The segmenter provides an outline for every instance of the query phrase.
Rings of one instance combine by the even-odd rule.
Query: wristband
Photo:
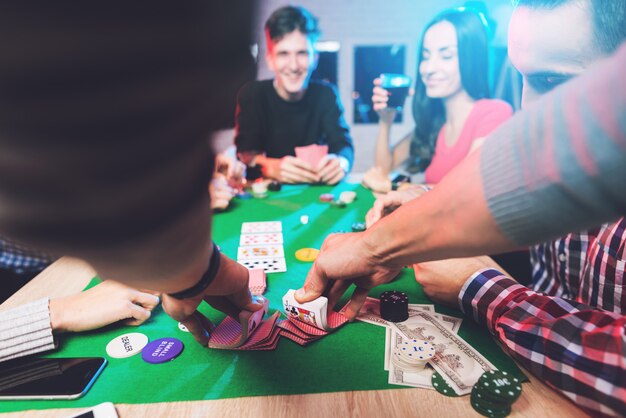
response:
[[[199,295],[212,283],[220,267],[220,252],[215,243],[213,241],[213,252],[207,269],[198,282],[193,286],[177,293],[169,294],[172,297],[178,299],[187,299]]]

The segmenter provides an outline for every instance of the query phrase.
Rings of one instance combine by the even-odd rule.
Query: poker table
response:
[[[356,321],[304,348],[282,337],[275,351],[253,351],[245,352],[209,349],[200,346],[158,307],[148,322],[137,328],[116,324],[90,332],[62,336],[59,350],[46,355],[52,357],[103,356],[110,362],[85,397],[70,401],[0,401],[0,412],[22,417],[65,417],[83,408],[107,401],[115,403],[120,417],[259,416],[416,416],[479,416],[471,407],[468,396],[454,398],[444,396],[433,390],[405,388],[388,384],[388,372],[383,369],[385,334],[384,328]],[[369,191],[356,184],[345,182],[337,186],[287,186],[263,199],[234,199],[230,209],[214,216],[214,238],[225,254],[236,259],[242,223],[254,221],[282,221],[287,272],[268,274],[266,296],[270,302],[270,312],[280,310],[283,296],[288,289],[300,287],[313,263],[298,261],[294,255],[296,250],[306,247],[319,248],[328,233],[350,232],[352,223],[363,220],[374,199]],[[46,295],[53,297],[63,296],[96,284],[98,279],[91,267],[80,260],[62,257],[3,304],[0,308],[9,308]],[[105,347],[110,340],[127,332],[142,332],[152,340],[163,337],[176,337],[186,345],[181,355],[168,363],[154,365],[143,362],[140,355],[121,359],[108,357]],[[523,384],[522,397],[514,404],[511,416],[585,416],[581,411],[526,372],[530,380]],[[458,334],[499,368],[520,376],[524,375],[485,329],[465,318]],[[412,269],[405,269],[395,281],[372,290],[369,296],[378,297],[384,290],[400,290],[408,294],[410,303],[431,303],[415,281]],[[356,190],[357,200],[344,208],[319,201],[321,193],[333,193],[337,196],[344,190]],[[225,316],[203,303],[200,310],[217,324]],[[462,317],[460,311],[436,305],[436,312]],[[310,217],[307,224],[299,222],[302,215]]]

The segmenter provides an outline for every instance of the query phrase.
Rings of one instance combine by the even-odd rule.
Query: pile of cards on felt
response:
[[[279,322],[278,325],[282,330],[281,335],[303,346],[319,339],[343,325],[348,321],[347,317],[339,313],[333,311],[327,315],[328,301],[326,297],[320,297],[313,301],[307,303],[301,304],[296,301],[294,296],[295,290],[289,290],[283,298],[283,306],[288,319]]]
[[[244,222],[242,226],[237,257],[237,261],[249,269],[262,269],[267,273],[286,272],[286,264],[283,246],[282,221],[271,221],[269,222]]]
[[[209,344],[209,348],[240,350],[274,350],[277,346],[280,335],[280,330],[276,325],[281,312],[276,312],[267,319],[263,319],[268,311],[269,301],[262,297],[258,299],[263,303],[263,309],[253,312],[242,310],[237,321],[228,315],[211,333]]]
[[[321,145],[314,144],[306,146],[295,147],[295,154],[297,158],[302,160],[308,163],[314,169],[316,169],[320,162],[328,153],[328,145]]]

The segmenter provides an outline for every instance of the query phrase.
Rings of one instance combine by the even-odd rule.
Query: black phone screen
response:
[[[34,358],[28,357],[8,361],[0,363],[0,398],[11,399],[70,399],[77,398],[85,394],[106,365],[106,359],[99,357],[71,358]]]

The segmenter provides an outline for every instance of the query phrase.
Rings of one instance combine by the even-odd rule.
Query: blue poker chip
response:
[[[242,193],[237,193],[236,196],[239,199],[247,200],[252,198],[253,197],[252,194],[251,194],[247,192],[240,192]]]

